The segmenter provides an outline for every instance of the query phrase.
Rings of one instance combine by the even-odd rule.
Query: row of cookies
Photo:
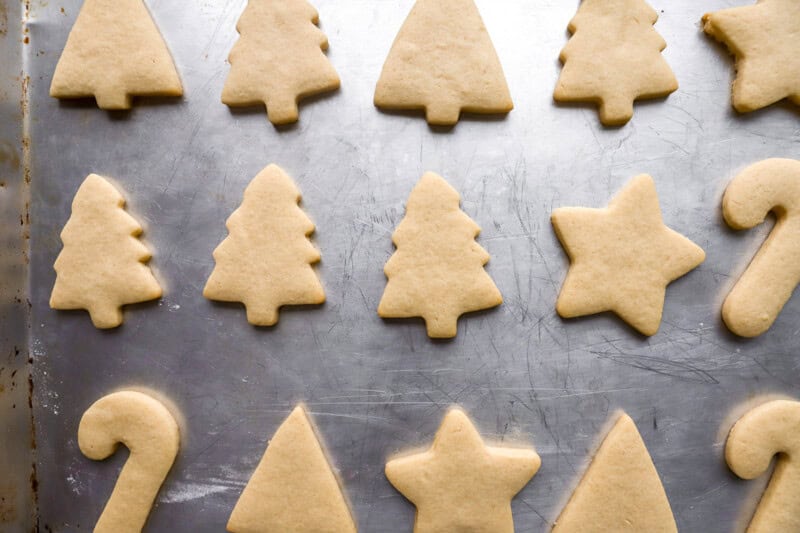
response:
[[[551,222],[572,263],[555,307],[560,316],[567,318],[612,311],[645,336],[659,330],[667,285],[704,262],[704,250],[663,223],[654,181],[647,174],[633,178],[604,209],[575,207],[555,209]],[[431,338],[451,338],[457,335],[457,319],[463,314],[501,305],[503,298],[485,268],[490,256],[475,240],[481,228],[460,209],[460,195],[443,178],[429,171],[420,180],[409,195],[405,216],[392,236],[396,250],[383,269],[388,279],[377,313],[384,318],[422,317]],[[229,234],[212,253],[216,263],[202,293],[211,300],[244,303],[249,323],[260,326],[274,326],[281,306],[324,303],[326,294],[312,265],[320,260],[320,253],[308,239],[316,227],[299,206],[300,192],[290,177],[276,165],[268,165],[247,187],[241,204],[226,221]],[[160,298],[162,289],[146,264],[151,254],[136,237],[143,229],[123,208],[124,200],[117,188],[95,173],[86,178],[73,199],[71,216],[60,234],[64,245],[54,264],[57,275],[49,304],[56,309],[87,309],[96,328],[112,328],[122,324],[122,305]],[[776,227],[725,301],[721,314],[733,333],[750,338],[764,333],[772,324],[800,281],[800,160],[768,158],[745,169],[730,183],[723,198],[723,215],[735,230],[756,227],[771,210],[779,217]]]
[[[425,110],[428,122],[434,125],[456,125],[462,112],[505,114],[514,108],[500,61],[473,0],[417,0],[390,50],[375,91],[374,105],[391,110]],[[643,0],[583,0],[568,29],[573,35],[560,54],[564,66],[553,96],[557,101],[598,103],[601,122],[607,125],[623,125],[631,119],[635,99],[667,96],[678,88],[676,77],[660,53],[667,45],[653,27],[659,15]],[[132,95],[181,96],[182,84],[166,45],[142,0],[91,0],[84,3],[53,75],[50,95],[59,98],[94,97],[102,109],[130,109]],[[339,76],[322,51],[327,49],[328,39],[317,26],[318,12],[304,0],[250,0],[236,27],[241,36],[229,55],[231,69],[222,92],[222,102],[230,106],[266,106],[269,120],[278,125],[298,121],[298,99],[340,88]],[[733,106],[740,112],[753,111],[786,98],[800,105],[800,71],[797,66],[798,44],[788,36],[800,31],[800,4],[795,0],[760,0],[756,5],[726,9],[703,16],[705,32],[726,44],[736,56],[739,76],[733,86]]]
[[[540,457],[528,444],[487,446],[468,416],[458,406],[449,409],[427,451],[401,453],[387,460],[384,473],[391,484],[417,508],[413,531],[419,533],[449,531],[512,533],[514,529],[511,501],[529,482],[542,466]],[[356,533],[356,521],[307,411],[302,404],[295,408],[274,434],[230,515],[226,529],[233,533],[275,531]],[[171,411],[150,392],[126,390],[106,395],[87,408],[78,427],[78,445],[89,459],[102,460],[113,455],[119,442],[131,449],[129,458],[93,531],[103,532],[142,531],[158,492],[171,469],[180,447],[180,428]],[[671,507],[654,463],[633,420],[622,412],[604,438],[574,492],[553,525],[553,532],[596,531],[678,531]],[[798,531],[800,519],[794,462],[800,450],[796,429],[800,423],[800,402],[782,399],[765,402],[747,411],[730,430],[725,447],[725,458],[730,469],[743,479],[753,479],[768,472],[773,457],[778,456],[774,474],[751,520],[749,531]]]

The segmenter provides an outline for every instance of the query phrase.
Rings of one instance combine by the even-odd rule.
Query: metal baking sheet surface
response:
[[[0,531],[31,531],[34,521],[34,501],[35,479],[33,472],[33,432],[30,401],[31,389],[28,342],[29,296],[27,288],[29,219],[28,215],[28,181],[27,164],[30,144],[26,142],[25,118],[27,114],[25,102],[27,80],[23,73],[23,4],[16,0],[10,1],[0,0],[0,135],[0,473]]]
[[[430,129],[420,115],[383,113],[372,106],[373,88],[392,41],[412,5],[412,0],[316,0],[332,63],[343,79],[342,90],[303,104],[298,125],[275,129],[261,109],[233,111],[219,102],[243,1],[147,2],[172,52],[186,88],[184,99],[141,99],[130,113],[106,113],[90,101],[61,103],[47,96],[52,73],[81,3],[77,0],[31,0],[26,63],[30,77],[32,156],[32,235],[31,292],[40,525],[45,531],[89,531],[101,511],[125,459],[124,450],[107,462],[91,462],[79,452],[75,434],[81,414],[97,398],[120,387],[149,387],[169,396],[183,415],[181,452],[148,521],[151,531],[221,531],[266,442],[296,402],[307,402],[345,487],[362,532],[403,532],[412,529],[414,509],[385,479],[382,466],[390,453],[429,443],[448,405],[462,404],[488,440],[533,442],[544,462],[540,471],[512,503],[518,531],[544,531],[552,524],[577,481],[608,419],[620,408],[633,416],[654,459],[682,531],[727,532],[752,510],[760,483],[740,481],[727,470],[721,454],[732,408],[762,393],[798,395],[800,296],[790,301],[769,333],[749,342],[734,337],[720,324],[720,303],[770,230],[770,223],[746,233],[727,230],[720,214],[720,200],[727,183],[746,165],[768,157],[800,157],[798,110],[783,104],[740,117],[729,106],[733,64],[725,49],[702,34],[699,21],[704,12],[752,2],[748,0],[652,0],[661,15],[656,28],[669,44],[664,53],[682,87],[668,98],[637,105],[634,119],[623,128],[601,128],[592,106],[556,106],[551,98],[576,1],[476,0],[503,64],[516,107],[506,118],[465,117],[453,130]],[[562,321],[553,308],[568,263],[548,220],[553,207],[575,205],[601,207],[634,175],[649,172],[656,180],[665,222],[706,249],[706,263],[669,287],[661,331],[645,339],[612,315]],[[478,242],[492,254],[487,269],[506,299],[500,308],[462,318],[455,341],[430,342],[420,321],[382,321],[375,312],[386,281],[381,268],[394,249],[390,238],[412,186],[427,169],[440,173],[462,193],[464,211],[484,228]],[[292,175],[303,192],[303,206],[319,228],[313,240],[323,255],[319,270],[329,301],[319,308],[285,309],[275,328],[250,327],[240,306],[212,304],[200,292],[213,267],[212,250],[226,236],[225,220],[239,203],[244,188],[260,169],[274,161]],[[47,307],[62,230],[79,183],[91,172],[112,176],[125,191],[130,210],[147,226],[143,238],[155,253],[152,264],[166,290],[159,302],[128,307],[124,326],[112,331],[94,330],[85,312],[54,312]]]

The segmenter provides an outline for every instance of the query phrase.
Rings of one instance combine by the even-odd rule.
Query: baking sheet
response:
[[[25,90],[27,82],[23,72],[21,49],[23,45],[23,4],[16,0],[9,2],[0,0],[0,135],[0,473],[0,532],[31,531],[34,521],[33,431],[30,402],[30,371],[28,341],[29,300],[27,286],[29,221],[28,216],[27,157],[29,144],[25,142]]]
[[[592,107],[556,106],[550,97],[559,72],[558,56],[578,1],[476,0],[505,70],[516,108],[504,119],[467,117],[451,130],[430,129],[419,115],[382,113],[371,105],[374,86],[394,36],[411,8],[412,0],[315,0],[343,89],[302,105],[300,124],[275,130],[261,109],[231,111],[219,102],[243,1],[147,2],[171,50],[185,86],[184,99],[141,99],[130,113],[101,112],[91,101],[61,103],[47,96],[51,75],[81,2],[77,0],[31,0],[26,60],[30,83],[32,154],[31,348],[34,360],[39,524],[44,531],[90,531],[112,489],[126,453],[105,462],[90,462],[78,450],[75,434],[81,413],[97,398],[120,387],[145,386],[167,394],[184,415],[181,452],[149,519],[151,531],[220,531],[272,433],[297,401],[307,402],[342,479],[362,532],[411,531],[415,509],[388,484],[381,470],[389,453],[430,442],[447,406],[458,403],[468,411],[487,439],[533,442],[542,458],[542,469],[512,503],[517,531],[544,531],[552,524],[578,479],[608,419],[621,408],[635,419],[661,476],[680,530],[728,531],[753,509],[758,483],[740,481],[727,471],[721,456],[731,408],[761,393],[798,395],[800,297],[790,301],[769,333],[748,342],[729,334],[718,317],[721,301],[767,234],[769,224],[744,233],[727,230],[720,216],[720,198],[729,180],[746,165],[768,157],[800,157],[798,110],[783,104],[738,117],[728,103],[733,64],[724,49],[703,35],[698,21],[704,12],[751,2],[747,0],[653,1],[661,16],[656,28],[669,44],[664,53],[682,87],[669,98],[637,105],[634,119],[622,129],[602,128]],[[707,262],[669,287],[660,333],[645,339],[612,315],[562,321],[553,307],[568,264],[548,221],[552,208],[571,205],[601,207],[634,175],[646,172],[655,176],[665,222],[706,249]],[[487,268],[506,299],[500,308],[462,318],[456,340],[430,342],[420,321],[382,321],[375,313],[386,280],[381,269],[393,250],[390,238],[412,187],[426,169],[440,173],[462,193],[464,211],[484,228],[479,241],[493,256]],[[318,270],[329,300],[322,308],[284,309],[278,326],[261,330],[247,324],[242,307],[206,302],[200,292],[213,267],[211,252],[226,234],[224,223],[255,173],[273,161],[292,174],[304,194],[303,207],[319,228],[314,238],[323,258]],[[129,307],[121,329],[96,331],[84,312],[54,312],[46,305],[56,275],[52,268],[73,194],[90,171],[114,177],[124,190],[131,210],[146,226],[144,241],[156,252],[152,264],[166,291],[161,301]]]

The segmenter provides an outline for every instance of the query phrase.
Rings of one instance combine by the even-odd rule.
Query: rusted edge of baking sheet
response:
[[[28,284],[28,241],[30,222],[28,211],[30,172],[30,142],[27,134],[28,114],[27,90],[29,79],[26,73],[24,57],[29,46],[25,21],[30,2],[17,0],[0,0],[0,129],[0,352],[0,473],[0,530],[9,532],[36,531],[36,509],[35,440],[32,421],[32,399],[33,383],[31,377],[32,356],[29,345],[30,307]]]

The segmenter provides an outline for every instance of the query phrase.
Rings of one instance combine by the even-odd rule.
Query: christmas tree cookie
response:
[[[730,8],[703,15],[704,30],[707,34],[724,43],[735,56],[737,75],[732,88],[732,102],[735,109],[741,113],[753,111],[787,98],[795,104],[800,104],[800,4],[797,0],[759,0],[755,5]]]
[[[644,335],[653,335],[658,331],[661,320],[666,288],[669,283],[698,266],[706,258],[703,250],[683,236],[665,226],[662,220],[655,184],[649,175],[641,175],[632,179],[604,210],[574,207],[556,209],[550,217],[554,228],[571,261],[570,268],[558,299],[556,308],[559,315],[566,318],[612,311]]]
[[[55,70],[49,93],[54,98],[78,98],[94,96],[101,109],[130,109],[132,95],[163,96],[182,96],[182,86],[168,49],[142,0],[85,0]]]
[[[386,60],[375,91],[374,102],[376,106],[391,110],[425,110],[428,123],[434,125],[455,125],[462,111],[474,113],[508,113],[513,106],[502,68],[488,33],[473,0],[418,0],[399,32]]]
[[[457,336],[457,318],[465,313],[493,307],[502,304],[502,296],[484,268],[491,256],[474,240],[481,229],[460,208],[460,195],[444,179],[429,171],[420,180],[411,193],[407,203],[406,214],[393,235],[393,241],[397,249],[384,268],[388,281],[377,312],[381,317],[392,318],[422,317],[426,323],[428,335],[433,338],[451,338]]]
[[[231,69],[223,89],[222,102],[230,106],[251,106],[265,104],[269,120],[275,125],[296,122],[298,118],[298,99],[337,89],[340,85],[339,77],[323,52],[328,46],[327,38],[317,26],[319,13],[305,0],[250,0],[237,25],[241,37],[232,50],[229,57]]]
[[[747,529],[748,533],[766,533],[800,531],[800,440],[800,402],[787,400],[773,400],[756,407],[746,413],[731,429],[725,446],[725,457],[728,465],[735,474],[744,479],[754,479],[768,472],[775,457],[776,462],[771,478]]]
[[[53,266],[58,274],[50,297],[50,307],[63,310],[84,309],[89,311],[93,324],[98,328],[111,328],[119,326],[123,320],[121,306],[160,298],[162,290],[149,268],[145,264],[151,257],[150,251],[136,238],[142,233],[142,228],[136,220],[124,211],[125,200],[116,188],[99,175],[91,174],[85,180],[75,195],[72,205],[72,214],[60,234],[64,245]]]
[[[270,440],[267,449],[236,504],[227,525],[227,530],[233,533],[273,532],[314,533],[356,533],[356,527],[345,498],[304,408],[300,405],[294,409]]]
[[[244,303],[248,321],[257,326],[271,326],[278,322],[280,307],[286,305],[319,304],[325,302],[325,293],[312,265],[320,260],[320,254],[308,238],[314,231],[314,225],[299,206],[300,192],[289,176],[276,165],[269,165],[258,174],[246,188],[241,206],[230,216],[226,224],[230,234],[213,252],[216,265],[203,291],[205,297],[212,300]]]
[[[590,465],[554,526],[553,533],[569,533],[579,531],[585,533],[623,532],[676,533],[677,527],[667,497],[649,453],[632,419],[624,413],[617,421],[597,451]]]
[[[605,125],[615,126],[627,123],[633,117],[633,104],[636,99],[666,96],[678,88],[677,79],[660,53],[667,45],[654,28],[658,15],[644,0],[583,0],[576,15],[569,24],[568,28],[572,36],[560,55],[563,68],[554,93],[555,100],[561,102],[590,102],[599,104],[600,121]]]
[[[449,532],[514,533],[511,505],[512,498],[526,485],[539,469],[542,461],[532,448],[486,446],[478,432],[465,413],[458,408],[451,408],[445,416],[429,449],[423,452],[393,458],[386,464],[385,473],[391,484],[418,508],[414,528],[415,533]]]

